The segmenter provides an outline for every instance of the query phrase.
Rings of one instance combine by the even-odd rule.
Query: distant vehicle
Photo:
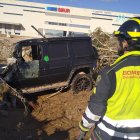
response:
[[[32,93],[46,90],[51,89],[58,89],[64,87],[70,87],[73,93],[77,93],[81,91],[88,91],[92,89],[93,83],[93,73],[96,66],[97,60],[97,54],[96,49],[92,47],[91,37],[59,37],[57,38],[42,38],[23,40],[16,43],[15,49],[13,53],[13,58],[16,58],[16,63],[15,63],[9,67],[5,68],[3,73],[1,73],[1,77],[10,85],[15,88],[19,90],[20,89],[23,93],[25,92]]]

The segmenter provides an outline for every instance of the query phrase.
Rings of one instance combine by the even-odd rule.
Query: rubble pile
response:
[[[7,58],[11,57],[11,55],[13,51],[16,41],[17,42],[23,39],[26,39],[28,37],[13,37],[15,38],[7,37],[0,37],[0,63],[5,63],[7,59]]]
[[[8,58],[11,54],[13,47],[11,47],[12,45],[11,41],[7,39],[4,38],[0,38],[0,60],[3,61],[7,59],[5,58]]]
[[[97,72],[100,70],[100,69],[109,64],[112,64],[118,56],[117,54],[117,50],[116,49],[118,44],[117,40],[114,36],[107,33],[103,32],[101,28],[96,28],[96,30],[92,33],[89,35],[91,36],[93,45],[97,50],[99,56],[97,70],[96,68]]]

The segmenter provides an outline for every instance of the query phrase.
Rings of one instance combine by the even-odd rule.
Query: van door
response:
[[[18,81],[18,82],[20,85],[20,87],[24,87],[24,86],[26,87],[35,86],[39,84],[39,62],[41,58],[41,47],[38,43],[34,42],[35,43],[31,42],[28,42],[26,43],[20,47],[21,59],[22,59],[18,65],[18,69],[19,69],[17,77]]]
[[[70,57],[70,53],[68,47],[68,42],[66,41],[57,41],[55,40],[54,42],[52,41],[48,43],[47,42],[47,47],[42,47],[47,49],[43,51],[44,53],[43,58],[44,56],[44,67],[47,67],[46,72],[44,72],[44,77],[46,77],[49,82],[54,83],[63,81],[67,80],[68,77],[70,72],[70,61],[71,63]]]

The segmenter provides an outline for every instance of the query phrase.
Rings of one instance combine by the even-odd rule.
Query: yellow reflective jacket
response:
[[[82,125],[87,128],[91,128],[90,127],[95,124],[97,125],[94,132],[97,139],[110,140],[114,138],[118,140],[127,139],[140,139],[140,51],[132,51],[125,54],[119,58],[110,66],[105,67],[101,72],[98,78],[97,79],[97,83],[96,87],[95,92],[90,98],[90,100],[87,108],[84,114],[83,113]]]

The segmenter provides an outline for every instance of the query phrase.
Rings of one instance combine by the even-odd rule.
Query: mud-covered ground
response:
[[[22,107],[18,100],[18,104],[16,108],[9,107],[7,111],[8,111],[8,114],[2,115],[0,112],[0,140],[75,140],[78,133],[78,124],[81,119],[83,113],[85,109],[91,93],[83,92],[82,92],[78,94],[73,94],[68,90],[64,92],[63,92],[48,99],[48,96],[52,95],[55,91],[51,91],[51,95],[50,93],[49,95],[47,91],[40,96],[34,96],[37,98],[34,98],[36,102],[36,107],[31,113],[31,115],[25,118],[24,115],[24,110],[23,105]],[[23,38],[8,38],[0,37],[0,60],[6,59],[10,55],[11,51],[11,44],[15,43],[15,42],[20,40]],[[89,133],[88,133],[85,139],[85,140],[89,138]],[[32,96],[30,96],[28,100],[32,100]]]
[[[10,107],[8,110],[8,114],[9,115],[5,116],[0,115],[0,140],[72,140],[76,139],[76,137],[78,133],[78,124],[85,109],[91,93],[86,92],[82,92],[78,94],[73,95],[70,91],[66,91],[52,97],[48,99],[48,96],[52,95],[51,94],[41,95],[42,96],[37,96],[36,101],[36,107],[37,108],[32,111],[31,115],[26,118],[24,116],[23,111],[24,113],[24,108],[20,107],[14,108]],[[89,134],[87,134],[86,139],[88,139]]]

